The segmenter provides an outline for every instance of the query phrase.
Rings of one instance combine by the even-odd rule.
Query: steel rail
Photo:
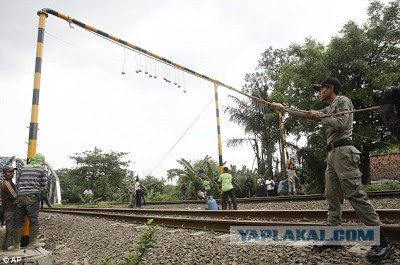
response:
[[[54,212],[63,211],[80,212],[82,211],[103,213],[127,214],[139,216],[143,215],[148,216],[154,215],[157,216],[184,216],[210,218],[237,219],[238,218],[250,220],[254,219],[271,220],[292,220],[317,221],[326,220],[327,214],[327,210],[230,210],[220,211],[198,210],[187,210],[165,209],[146,209],[96,208],[67,208],[61,209],[51,208],[53,209],[46,208],[42,211]],[[383,223],[400,223],[400,209],[377,209],[376,211]],[[354,210],[342,210],[342,218],[343,222],[352,221],[361,221]]]
[[[237,203],[255,203],[287,201],[308,201],[325,200],[325,196],[322,194],[312,194],[310,195],[305,195],[283,196],[263,197],[241,198],[237,198]],[[388,191],[375,191],[367,192],[368,198],[389,198],[400,197],[400,190],[390,190]],[[181,200],[177,201],[162,201],[146,202],[146,204],[151,205],[157,205],[180,204],[206,204],[206,201],[194,200]],[[220,200],[218,199],[215,201],[220,202]],[[120,204],[119,202],[115,204]]]
[[[288,222],[244,220],[236,220],[228,219],[230,220],[218,219],[196,219],[192,217],[191,218],[173,217],[143,215],[137,216],[139,215],[121,214],[103,213],[96,211],[88,211],[88,209],[77,211],[79,210],[61,209],[45,209],[45,212],[56,212],[64,214],[75,214],[94,217],[113,219],[121,220],[134,223],[145,224],[149,219],[153,219],[153,223],[157,225],[174,228],[179,228],[199,230],[205,230],[229,233],[231,226],[323,226],[323,223],[301,222],[292,223]],[[400,242],[400,225],[384,224],[382,227],[385,233],[391,242]]]

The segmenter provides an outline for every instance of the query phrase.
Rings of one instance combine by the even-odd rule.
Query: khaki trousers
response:
[[[342,206],[345,198],[348,200],[361,220],[368,226],[380,226],[381,224],[379,217],[365,192],[361,183],[361,173],[358,167],[360,160],[360,151],[353,146],[341,146],[343,147],[338,147],[328,152],[327,159],[327,168],[325,174],[325,195],[329,207],[327,221],[329,225],[341,225],[342,221]]]

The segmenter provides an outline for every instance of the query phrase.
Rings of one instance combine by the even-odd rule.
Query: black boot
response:
[[[386,246],[381,246],[381,245],[373,247],[369,253],[367,255],[367,260],[371,262],[377,262],[388,258],[394,255],[395,249],[393,245],[389,244]]]
[[[367,260],[371,262],[377,262],[388,258],[394,255],[395,250],[394,246],[390,244],[388,240],[384,234],[383,230],[381,228],[380,235],[380,245],[378,246],[373,246],[370,251],[367,255]]]

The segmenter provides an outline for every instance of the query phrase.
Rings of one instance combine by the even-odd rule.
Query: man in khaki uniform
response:
[[[319,111],[311,110],[305,113],[293,111],[285,109],[283,105],[278,103],[273,103],[272,107],[282,110],[288,111],[288,113],[299,117],[303,117],[317,120],[327,127],[327,166],[325,174],[325,195],[329,206],[328,211],[328,217],[327,221],[329,225],[338,226],[342,224],[342,206],[345,198],[349,201],[359,217],[367,226],[381,226],[380,219],[365,192],[361,183],[361,173],[358,166],[360,162],[360,151],[355,148],[352,141],[353,119],[353,113],[323,117],[324,114],[331,114],[346,111],[350,111],[354,108],[350,99],[344,96],[337,96],[342,85],[336,78],[326,77],[321,84],[314,85],[314,89],[320,93],[320,100],[327,102],[329,106]],[[394,248],[383,234],[382,228],[381,231],[380,246],[374,246],[368,254],[367,259],[371,261],[377,261],[385,259],[394,252]]]

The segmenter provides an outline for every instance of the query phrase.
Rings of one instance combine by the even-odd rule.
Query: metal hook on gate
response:
[[[67,20],[69,24],[70,27],[74,29],[74,27],[72,25],[72,18],[68,16]]]

